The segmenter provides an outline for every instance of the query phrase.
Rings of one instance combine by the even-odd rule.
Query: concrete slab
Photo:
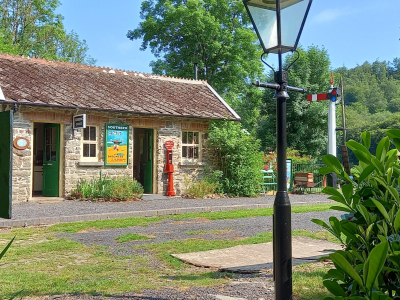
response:
[[[176,198],[180,199],[182,197],[176,196],[172,197],[158,194],[143,194],[142,199],[142,200],[146,201],[155,200],[166,200],[174,198]]]
[[[29,202],[33,202],[41,204],[44,204],[57,203],[65,201],[66,200],[62,197],[32,197],[29,201]]]
[[[249,245],[242,245],[224,249],[206,251],[180,254],[173,254],[171,255],[185,262],[198,266],[214,268],[221,270],[234,272],[247,273],[258,273],[273,267],[273,248],[272,241],[268,243]],[[302,237],[296,236],[292,238],[292,261],[293,265],[310,262],[316,262],[319,258],[341,249],[341,245],[322,240],[318,240],[307,237]]]

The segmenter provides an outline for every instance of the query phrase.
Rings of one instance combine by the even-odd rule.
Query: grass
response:
[[[209,234],[222,234],[227,232],[229,230],[212,230],[208,231],[204,230],[199,230],[197,231],[189,231],[185,232],[186,234],[191,235],[200,235],[204,234],[202,235]]]
[[[152,236],[149,236],[132,233],[129,233],[116,238],[116,241],[120,243],[128,242],[138,240],[146,240],[151,239],[156,237]]]
[[[205,218],[214,220],[272,215],[272,209],[258,209],[254,210],[244,210],[190,214],[149,218],[133,218],[59,224],[44,228],[21,228],[0,231],[0,250],[4,247],[14,235],[18,236],[9,250],[0,262],[0,299],[9,298],[20,291],[19,297],[78,293],[89,294],[117,295],[129,291],[136,291],[166,287],[184,288],[192,286],[208,286],[226,283],[229,279],[229,273],[212,272],[208,269],[194,267],[174,258],[170,254],[225,248],[238,245],[262,243],[272,241],[272,232],[265,232],[256,236],[234,240],[203,240],[199,238],[134,246],[131,250],[141,250],[150,253],[144,256],[136,254],[126,256],[117,256],[112,254],[104,247],[96,245],[88,246],[57,236],[61,232],[77,232],[91,230],[100,230],[108,228],[121,228],[133,226],[142,226],[168,218],[179,220],[187,218]],[[321,276],[327,272],[326,267],[317,266],[313,269],[297,266],[293,274],[296,299],[322,299],[325,291],[322,285]],[[317,205],[311,206],[291,207],[294,212],[302,212],[327,210],[330,205]],[[305,231],[294,231],[292,235],[303,235],[315,238],[327,238],[330,236],[325,232],[312,233]],[[120,243],[146,237],[138,235],[126,235],[118,237]],[[191,234],[220,233],[194,231]]]
[[[263,208],[259,209],[241,209],[230,211],[207,212],[201,213],[187,213],[183,214],[154,217],[140,218],[130,218],[114,219],[80,222],[55,224],[47,229],[51,232],[63,232],[74,233],[89,230],[96,230],[116,228],[125,228],[133,226],[145,226],[150,223],[158,222],[166,219],[181,220],[193,218],[202,218],[210,220],[235,219],[240,218],[245,218],[263,216],[272,216],[273,212],[273,208]],[[330,204],[322,204],[318,205],[292,206],[292,213],[301,213],[319,211],[328,211],[332,205]]]
[[[293,267],[293,294],[297,296],[295,299],[302,300],[318,300],[323,299],[326,297],[331,296],[322,283],[323,276],[327,273],[331,266],[320,263],[316,263],[312,264],[305,264]]]

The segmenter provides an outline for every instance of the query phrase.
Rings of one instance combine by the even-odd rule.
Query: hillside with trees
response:
[[[360,134],[367,130],[371,133],[373,140],[371,141],[373,148],[379,140],[385,136],[386,129],[400,129],[400,58],[394,58],[393,61],[376,61],[372,63],[367,62],[350,70],[344,67],[334,70],[336,78],[343,77],[344,85],[344,99],[346,110],[347,139],[360,140]]]

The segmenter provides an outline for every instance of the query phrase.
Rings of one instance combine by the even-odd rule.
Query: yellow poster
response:
[[[128,165],[129,149],[129,125],[125,124],[106,124],[105,129],[105,165]]]

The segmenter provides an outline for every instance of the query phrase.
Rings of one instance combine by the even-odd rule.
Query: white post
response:
[[[336,103],[329,99],[328,122],[328,154],[330,154],[336,157]],[[335,173],[329,173],[327,179],[327,185],[336,189],[337,187],[337,178]],[[334,87],[333,84],[333,74],[331,71],[331,82],[330,80],[331,86],[329,92],[331,92]]]
[[[328,122],[328,154],[330,154],[336,157],[336,105],[334,101],[328,100],[329,101]]]

